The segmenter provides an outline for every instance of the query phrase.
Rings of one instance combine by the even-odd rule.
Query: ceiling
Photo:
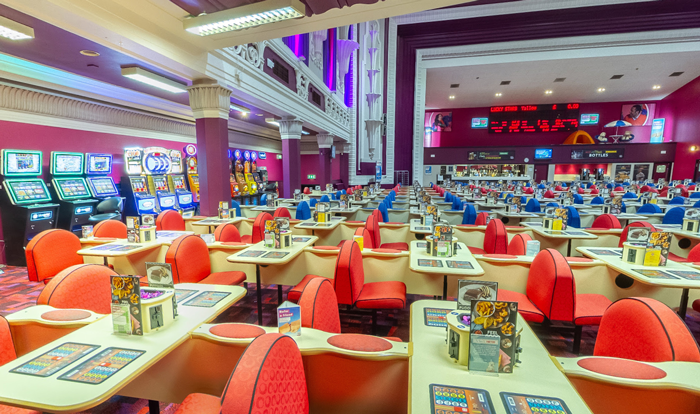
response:
[[[572,102],[611,102],[641,100],[660,100],[700,75],[700,52],[680,52],[672,53],[644,54],[621,56],[594,57],[458,66],[427,69],[426,96],[426,109],[485,107],[503,105],[538,104]],[[668,77],[672,72],[684,72],[680,77]],[[501,81],[512,81],[508,86],[500,86]],[[621,79],[611,80],[613,75],[624,75]],[[563,82],[555,83],[555,78],[566,78]],[[450,88],[450,84],[459,84],[459,88]],[[653,85],[661,85],[661,89],[653,90]],[[545,95],[545,90],[552,90],[552,95]],[[598,92],[598,88],[605,88],[605,92]],[[495,93],[502,93],[501,97],[496,97]],[[451,101],[449,95],[455,95]]]

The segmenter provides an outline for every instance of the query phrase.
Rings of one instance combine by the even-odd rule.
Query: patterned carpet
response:
[[[34,283],[27,280],[26,267],[6,267],[0,275],[0,315],[5,315],[34,305],[43,287],[43,283]],[[535,332],[552,356],[573,357],[572,351],[573,331],[569,329],[546,328],[541,326],[532,325]],[[409,307],[407,306],[403,311],[379,312],[378,325],[378,335],[398,337],[407,342],[409,338]],[[248,284],[249,293],[244,298],[219,316],[215,322],[244,322],[257,324],[257,308],[255,300],[255,284]],[[102,414],[134,414],[145,408],[148,401],[116,396],[85,413]],[[356,333],[371,334],[371,317],[349,314],[341,312],[342,329],[343,333]],[[276,323],[274,311],[278,305],[277,290],[276,286],[263,286],[263,325],[272,326]],[[581,355],[592,355],[597,328],[593,327],[584,327],[581,348]],[[700,314],[689,308],[686,322],[698,342],[700,342]],[[177,404],[160,403],[161,413],[171,414],[178,408]],[[428,296],[408,295],[409,306],[414,301],[433,298]],[[284,298],[290,287],[284,287]]]

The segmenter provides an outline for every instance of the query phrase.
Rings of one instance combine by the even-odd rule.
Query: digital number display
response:
[[[570,104],[536,105],[503,106],[491,107],[489,121],[489,133],[514,133],[537,132],[553,132],[574,131],[578,129],[579,125],[579,115],[580,105],[576,103]]]

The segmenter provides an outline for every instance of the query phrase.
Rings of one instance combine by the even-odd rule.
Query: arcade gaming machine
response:
[[[95,208],[99,201],[92,198],[87,182],[82,176],[83,172],[85,155],[81,153],[60,152],[54,151],[51,154],[50,171],[52,178],[50,187],[53,195],[57,195],[59,207],[58,227],[68,230],[82,238],[82,226],[90,223],[88,218],[95,213]]]
[[[605,179],[605,173],[603,168],[598,168],[596,171],[595,177],[597,181],[604,181]]]
[[[231,198],[240,204],[241,202],[240,192],[240,188],[238,183],[236,179],[234,159],[233,151],[229,149],[229,160],[230,178]]]
[[[111,176],[113,157],[111,154],[87,153],[85,163],[85,172],[87,176],[87,182],[93,197],[102,200],[112,197],[119,197],[120,195]]]
[[[244,171],[245,181],[248,187],[248,193],[250,196],[249,200],[247,200],[246,204],[258,205],[259,195],[258,186],[254,178],[254,174],[252,172],[251,153],[247,149],[244,153]]]
[[[147,181],[149,192],[157,198],[157,211],[172,210],[177,210],[177,205],[176,197],[169,187],[167,174],[171,171],[172,161],[168,150],[158,147],[148,147],[143,150],[143,169],[147,177]]]
[[[132,216],[146,214],[158,214],[156,198],[149,193],[147,179],[144,175],[143,160],[143,152],[141,148],[126,148],[124,157],[125,167],[127,176],[122,178],[122,192],[126,199],[124,210],[126,216]],[[128,182],[128,186],[123,185]]]
[[[199,179],[197,165],[197,156],[196,158],[197,149],[194,144],[188,144],[184,150],[186,154],[186,158],[187,174],[189,183],[189,187],[192,193],[193,197],[193,202],[198,204],[199,200]]]
[[[234,150],[234,155],[235,161],[234,165],[235,171],[235,178],[239,188],[240,192],[240,197],[239,204],[244,205],[250,204],[250,196],[248,184],[245,179],[244,166],[242,160],[242,155],[241,151],[237,149],[238,150]]]
[[[186,218],[195,216],[196,205],[194,201],[193,194],[187,188],[186,177],[185,179],[183,161],[181,152],[177,150],[170,150],[171,165],[170,172],[167,176],[170,191],[175,193],[178,207],[182,212],[182,216]]]
[[[265,186],[262,177],[259,173],[257,166],[258,153],[255,151],[251,151],[251,170],[252,174],[257,186],[259,193],[264,193]]]
[[[59,208],[58,204],[51,203],[51,197],[44,181],[39,177],[42,173],[42,153],[38,151],[27,151],[3,149],[0,153],[0,173],[4,178],[2,185],[4,189],[0,198],[0,211],[5,242],[5,252],[7,264],[14,266],[26,266],[26,261],[24,248],[33,237],[42,231],[56,228]]]
[[[590,177],[590,170],[586,168],[582,168],[581,170],[580,168],[580,180],[583,181],[589,181]]]

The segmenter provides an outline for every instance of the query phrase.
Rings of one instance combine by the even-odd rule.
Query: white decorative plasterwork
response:
[[[301,139],[303,122],[294,117],[284,117],[278,121],[281,139]]]
[[[190,138],[195,136],[195,128],[193,124],[157,116],[91,102],[83,100],[6,85],[0,85],[0,110],[15,111],[22,113],[46,116],[69,120],[74,120],[134,129],[155,131]]]
[[[413,180],[418,180],[422,182],[423,174],[424,148],[424,129],[425,109],[426,87],[427,70],[422,65],[421,52],[417,50],[416,65],[415,90],[414,95],[414,115],[412,159],[412,174]]]
[[[323,68],[323,42],[327,40],[328,30],[315,31],[311,33],[310,52],[312,62],[319,67]]]
[[[268,42],[261,42],[257,43],[253,43],[235,46],[229,49],[246,61],[252,66],[261,70],[263,70],[264,62],[263,56],[264,48]]]
[[[232,91],[217,84],[205,84],[203,85],[194,85],[187,88],[189,95],[189,100],[195,119],[208,118],[219,118],[228,119],[230,110],[230,99]]]
[[[334,140],[334,136],[331,134],[318,134],[316,135],[318,146],[321,149],[328,149],[332,147],[333,145]]]

